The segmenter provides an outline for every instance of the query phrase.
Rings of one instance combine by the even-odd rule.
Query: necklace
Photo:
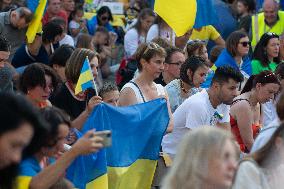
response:
[[[182,91],[186,94],[190,91],[188,89],[187,91],[184,87],[183,81],[180,79],[180,87]]]

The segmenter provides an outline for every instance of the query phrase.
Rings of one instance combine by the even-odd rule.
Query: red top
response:
[[[235,138],[237,141],[240,147],[240,149],[242,152],[246,152],[246,153],[250,151],[246,148],[246,147],[242,139],[238,126],[237,121],[230,115],[231,132],[234,134]],[[253,132],[253,138],[255,139],[258,134],[260,130],[260,125],[254,124],[252,124],[251,128]]]
[[[47,10],[42,19],[42,24],[45,25],[51,20],[52,20],[52,18],[56,17],[60,17],[64,19],[66,23],[66,27],[68,22],[68,17],[66,12],[64,10],[60,10],[60,11],[57,15],[51,16],[48,12]]]

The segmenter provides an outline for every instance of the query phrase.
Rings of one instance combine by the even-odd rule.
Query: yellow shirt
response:
[[[203,26],[201,30],[199,31],[195,29],[194,28],[191,37],[190,35],[190,40],[198,39],[206,41],[206,44],[209,40],[213,40],[213,41],[220,37],[220,33],[211,25],[206,25],[208,26]]]

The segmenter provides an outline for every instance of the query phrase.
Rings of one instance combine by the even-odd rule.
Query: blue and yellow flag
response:
[[[88,57],[86,57],[82,67],[80,75],[77,83],[75,89],[75,95],[81,92],[87,90],[85,89],[91,88],[95,89],[95,85],[93,76],[92,71],[90,67],[89,61]]]
[[[169,122],[169,118],[167,106],[165,99],[157,99],[152,101],[127,107],[114,107],[103,103],[97,106],[88,119],[83,128],[81,135],[89,130],[94,128],[98,131],[105,130],[112,130],[112,146],[102,150],[98,153],[86,156],[81,156],[75,160],[73,164],[69,168],[67,172],[67,178],[73,182],[77,188],[83,189],[87,188],[112,189],[150,189],[159,155],[161,141]]]
[[[203,26],[215,24],[216,20],[216,15],[213,6],[212,0],[155,0],[154,11],[162,18],[166,21],[168,25],[172,28],[178,37],[184,35],[189,29],[193,28],[199,28]]]
[[[35,11],[34,16],[27,30],[26,34],[28,43],[32,43],[34,41],[36,34],[37,33],[42,31],[42,23],[41,21],[44,14],[44,12],[47,2],[47,0],[40,0]]]

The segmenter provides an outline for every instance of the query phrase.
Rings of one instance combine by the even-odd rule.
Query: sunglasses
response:
[[[242,44],[243,47],[251,46],[251,42],[250,41],[246,41],[244,42],[240,42],[238,43]]]
[[[104,20],[105,22],[105,20],[109,20],[109,17],[105,16],[104,16],[100,18],[102,19],[100,20]]]
[[[159,45],[153,42],[151,42],[147,44],[147,48],[145,50],[143,54],[144,55],[150,50],[158,49],[161,48]]]

